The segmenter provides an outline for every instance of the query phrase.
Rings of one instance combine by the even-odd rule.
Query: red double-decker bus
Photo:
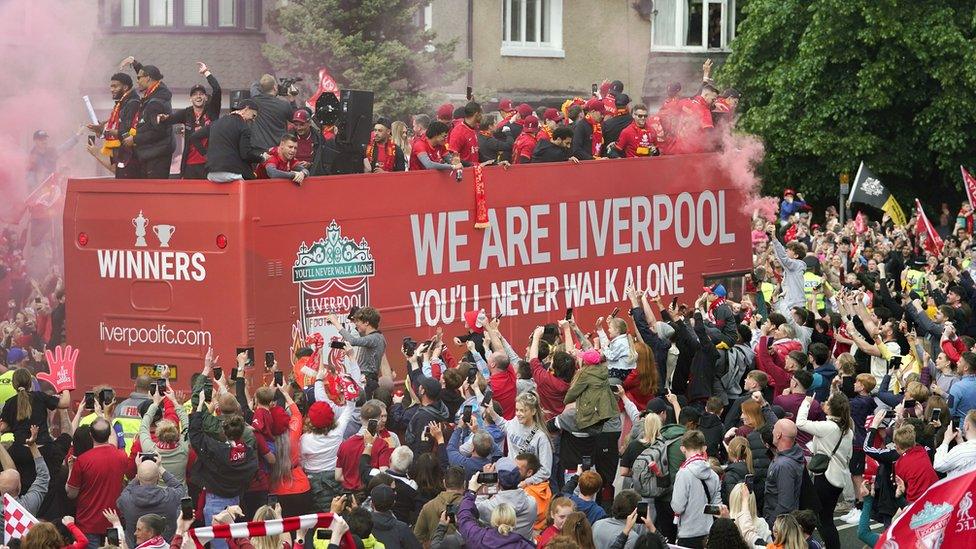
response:
[[[441,326],[448,337],[467,332],[461,323],[465,311],[483,309],[491,317],[503,315],[502,330],[519,338],[535,326],[562,318],[570,306],[584,327],[625,302],[624,288],[627,284],[692,301],[705,284],[722,280],[735,295],[743,274],[751,269],[749,216],[741,210],[745,198],[721,168],[716,154],[705,154],[570,164],[537,164],[484,170],[490,227],[475,229],[473,172],[467,169],[460,183],[449,173],[432,171],[311,178],[300,187],[280,179],[218,185],[207,181],[69,180],[64,212],[65,272],[68,340],[81,350],[77,372],[84,385],[109,383],[122,388],[157,363],[171,364],[177,385],[186,387],[210,345],[227,365],[239,348],[253,349],[259,365],[269,350],[286,366],[295,323],[331,339],[326,313],[345,314],[352,306],[373,306],[380,310],[391,365],[400,370],[399,343],[407,334],[421,341]]]

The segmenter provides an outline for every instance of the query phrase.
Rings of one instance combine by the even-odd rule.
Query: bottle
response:
[[[463,181],[462,180],[463,174],[461,168],[458,168],[455,172],[455,177],[457,182]]]

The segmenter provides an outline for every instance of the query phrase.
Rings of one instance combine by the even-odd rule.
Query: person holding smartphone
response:
[[[134,480],[124,488],[118,499],[117,505],[126,525],[125,536],[127,545],[133,548],[149,539],[145,537],[146,530],[155,530],[157,534],[169,540],[175,532],[180,512],[180,502],[186,494],[186,488],[180,480],[162,467],[158,454],[143,454],[137,456],[137,472]],[[152,524],[153,520],[145,520],[146,515],[154,515],[162,519],[162,526]],[[137,522],[142,524],[142,530],[137,528]],[[162,479],[163,485],[159,484]]]
[[[382,361],[387,345],[386,337],[379,329],[381,317],[378,311],[372,307],[361,307],[352,316],[352,320],[358,333],[354,334],[344,328],[337,315],[331,314],[327,316],[327,321],[338,330],[339,335],[353,346],[360,348],[358,362],[361,371],[366,380],[365,391],[366,398],[371,398],[378,385],[378,378]]]

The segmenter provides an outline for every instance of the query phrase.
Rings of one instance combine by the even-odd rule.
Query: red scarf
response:
[[[152,94],[156,91],[161,83],[161,81],[157,81],[145,90],[142,97],[142,101],[144,102],[150,98]]]
[[[538,139],[552,140],[552,132],[546,124],[540,125],[540,132],[544,135],[538,135]]]
[[[726,298],[722,297],[718,297],[708,306],[708,317],[713,323],[715,322],[714,311],[717,308],[722,305],[726,302]]]
[[[126,91],[115,104],[104,127],[103,135],[108,132],[111,131],[117,132],[120,124],[121,108],[123,104],[131,93],[132,89]]]
[[[386,156],[382,166],[379,166],[385,171],[389,172],[394,171],[395,161],[395,145],[391,139],[388,139],[385,144]],[[367,147],[366,156],[370,161],[373,168],[375,169],[377,160],[378,152],[376,149],[376,144],[374,139],[371,139]]]
[[[594,157],[598,157],[603,144],[603,140],[602,127],[600,122],[595,122],[591,117],[591,115],[587,114],[584,119],[592,126],[592,154]]]
[[[164,540],[161,535],[157,535],[147,540],[141,544],[137,545],[136,549],[151,549],[168,548],[170,544]]]

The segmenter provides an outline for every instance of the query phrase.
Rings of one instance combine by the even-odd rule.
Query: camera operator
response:
[[[251,99],[258,106],[258,114],[251,127],[251,145],[255,154],[263,153],[273,147],[277,146],[281,138],[287,131],[288,124],[292,119],[296,106],[298,91],[293,84],[289,86],[287,92],[290,100],[279,96],[279,84],[272,75],[264,74],[258,82],[252,84],[250,89]]]

